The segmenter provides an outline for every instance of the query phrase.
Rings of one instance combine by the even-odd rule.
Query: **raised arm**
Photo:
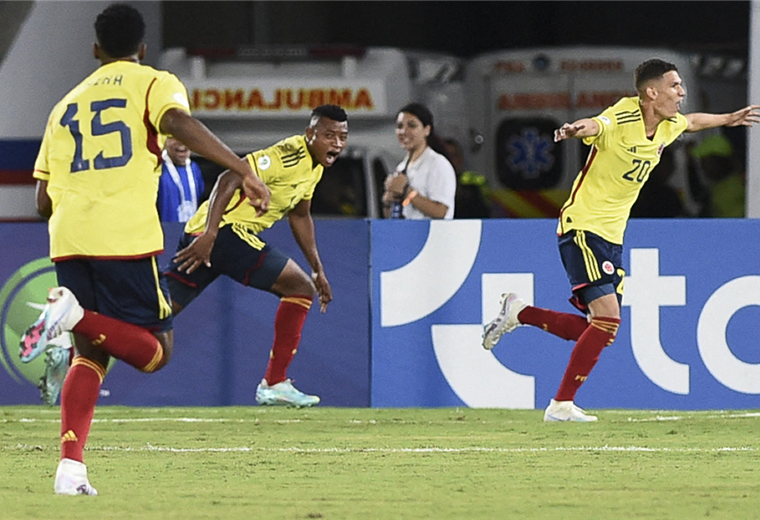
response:
[[[160,131],[165,134],[173,136],[194,152],[224,167],[238,175],[241,179],[243,188],[249,199],[249,203],[257,209],[259,216],[268,210],[270,197],[270,191],[252,169],[247,160],[241,159],[202,123],[184,111],[174,108],[167,111],[161,119]]]
[[[554,141],[557,142],[571,138],[582,138],[597,135],[599,131],[599,125],[592,119],[588,118],[584,118],[571,123],[566,123],[554,131]]]
[[[311,204],[311,200],[301,200],[288,214],[289,223],[294,237],[299,247],[303,253],[312,270],[312,277],[319,295],[321,312],[324,313],[332,298],[331,288],[326,276],[324,270],[317,248],[315,236],[314,226],[310,211]]]
[[[728,127],[743,126],[750,126],[760,121],[760,105],[750,105],[741,109],[731,113],[718,114],[704,113],[692,113],[684,115],[689,123],[686,132],[694,132],[724,126]]]

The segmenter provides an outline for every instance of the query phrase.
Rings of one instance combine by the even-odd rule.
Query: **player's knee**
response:
[[[593,317],[590,324],[608,335],[608,339],[605,346],[610,346],[614,342],[621,321],[619,317]]]
[[[309,276],[301,269],[298,268],[296,269],[288,269],[282,273],[276,284],[279,294],[286,296],[296,294],[307,294],[312,295],[316,293],[316,286]]]
[[[166,366],[170,360],[173,350],[173,331],[162,333],[157,333],[156,338],[158,341],[158,348],[154,357],[149,364],[141,369],[142,372],[149,373],[154,373]]]
[[[302,285],[298,292],[300,294],[314,294],[317,292],[316,287],[314,283],[310,277],[306,276],[306,279],[302,281]]]
[[[161,348],[157,353],[157,357],[153,360],[147,365],[141,368],[140,367],[140,371],[146,373],[154,373],[158,371],[165,366],[168,362],[168,358],[164,352]]]
[[[162,358],[157,366],[154,371],[158,371],[169,363],[172,353],[173,349],[171,345],[162,347],[163,352]]]

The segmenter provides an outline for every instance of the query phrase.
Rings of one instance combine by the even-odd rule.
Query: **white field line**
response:
[[[657,415],[653,417],[645,418],[636,418],[628,417],[627,422],[642,422],[665,421],[675,421],[693,418],[712,419],[723,419],[746,418],[760,417],[760,412],[747,412],[745,413],[728,413],[704,415],[689,414],[683,415]]]
[[[136,423],[159,422],[199,423],[260,423],[262,419],[257,417],[249,419],[207,418],[179,417],[147,417],[143,418],[94,418],[92,423]],[[665,412],[653,412],[658,414],[651,417],[628,417],[624,419],[628,422],[648,422],[685,420],[694,418],[705,419],[739,419],[760,417],[760,412],[720,413],[713,413],[685,412],[681,415],[664,415]],[[0,423],[16,422],[27,423],[60,423],[60,419],[56,418],[47,419],[33,418],[7,419],[2,418]],[[271,422],[281,424],[300,423],[304,422],[313,423],[325,423],[329,421],[310,418],[305,421],[298,419],[276,419]],[[352,419],[347,421],[352,424],[377,424],[377,420],[360,420]],[[599,413],[606,414],[625,415],[631,413],[626,411],[608,410]],[[405,424],[407,421],[392,420],[394,424]],[[466,421],[455,421],[451,424],[466,424]],[[412,424],[418,421],[408,421]]]
[[[754,452],[760,449],[755,447],[685,448],[657,448],[637,446],[590,446],[539,448],[502,448],[480,447],[450,448],[437,447],[419,448],[384,448],[380,447],[350,448],[302,448],[294,447],[278,448],[256,447],[232,447],[184,448],[155,446],[148,444],[140,447],[106,446],[87,447],[87,451],[140,452],[199,453],[275,452],[305,453],[309,454],[358,453],[379,453],[383,454],[392,453],[450,453],[454,454],[467,453],[540,453],[563,452],[636,452],[659,453],[703,453],[726,452]],[[22,451],[38,451],[40,447],[23,444],[18,444],[7,449]]]

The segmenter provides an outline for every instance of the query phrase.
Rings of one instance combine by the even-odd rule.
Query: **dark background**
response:
[[[242,45],[347,44],[365,46],[385,46],[440,51],[465,58],[493,50],[538,46],[591,45],[625,45],[669,48],[680,51],[729,53],[746,58],[749,42],[750,1],[696,1],[684,2],[650,1],[611,2],[535,1],[473,2],[451,1],[402,1],[390,2],[334,1],[204,2],[172,1],[162,3],[164,47],[218,47]]]
[[[228,2],[192,1],[163,1],[161,5],[164,48],[183,47],[191,51],[227,50],[243,47],[394,47],[409,50],[435,51],[464,58],[471,58],[487,52],[536,47],[609,46],[665,48],[691,55],[696,61],[695,72],[706,91],[718,93],[716,99],[705,94],[703,101],[706,111],[729,111],[745,103],[751,3],[747,1],[580,1],[389,1],[314,1],[308,2],[278,1]],[[708,59],[712,55],[739,59],[743,64],[739,72],[727,79],[720,70],[709,72]],[[726,133],[743,157],[746,145],[744,128]],[[218,171],[214,164],[202,164],[209,190]],[[314,213],[328,213],[315,195]],[[358,175],[348,166],[344,183]],[[215,53],[201,52],[210,58]],[[723,85],[710,89],[712,84]]]

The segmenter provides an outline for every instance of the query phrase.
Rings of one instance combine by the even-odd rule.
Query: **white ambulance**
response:
[[[542,48],[495,52],[477,56],[466,64],[465,88],[472,135],[478,139],[471,142],[469,159],[470,167],[486,176],[494,192],[496,216],[515,217],[554,217],[566,198],[573,181],[585,161],[588,149],[579,139],[553,143],[553,131],[564,123],[598,114],[624,96],[635,95],[633,75],[636,67],[649,58],[660,58],[677,66],[687,91],[687,96],[681,110],[688,112],[702,109],[692,64],[686,55],[660,49],[600,47],[575,47],[571,48]],[[685,185],[684,156],[677,157],[677,174],[673,181],[682,189]]]
[[[410,101],[426,102],[435,115],[437,132],[460,135],[465,132],[463,82],[455,77],[462,67],[456,58],[432,53],[412,53],[390,48],[243,48],[198,50],[168,49],[160,57],[159,68],[175,72],[187,87],[193,113],[240,155],[270,145],[287,136],[304,132],[313,107],[326,103],[341,105],[349,113],[349,136],[347,148],[334,166],[325,172],[312,201],[312,210],[315,215],[366,217],[375,218],[380,215],[379,201],[385,176],[402,160],[404,153],[398,144],[394,130],[397,110]],[[201,166],[214,172],[214,165],[202,162]]]

